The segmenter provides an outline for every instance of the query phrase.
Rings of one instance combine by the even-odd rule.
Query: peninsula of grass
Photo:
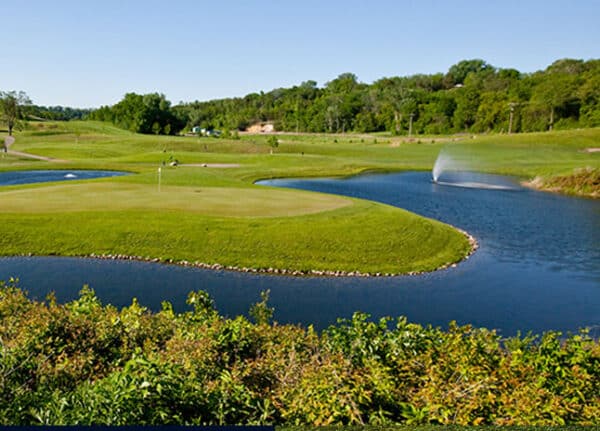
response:
[[[0,241],[3,254],[133,256],[164,261],[187,261],[241,268],[266,270],[270,268],[304,272],[321,271],[400,273],[432,270],[461,259],[471,249],[465,237],[446,225],[391,207],[369,202],[315,193],[262,188],[165,186],[160,191],[153,185],[119,182],[103,181],[84,184],[61,184],[23,189],[15,188],[3,192],[0,219],[12,228]]]
[[[108,179],[0,187],[0,222],[5,227],[0,238],[1,255],[124,256],[259,270],[278,269],[305,273],[324,271],[349,273],[394,274],[430,271],[462,260],[473,248],[467,237],[452,227],[396,208],[362,200],[295,190],[286,190],[254,185],[255,180],[267,178],[353,175],[368,171],[430,170],[440,150],[451,150],[473,164],[473,170],[517,175],[525,179],[540,175],[565,174],[583,167],[599,168],[598,154],[582,151],[598,143],[599,129],[542,134],[478,137],[439,137],[408,140],[389,136],[341,135],[279,135],[280,146],[273,155],[266,136],[243,136],[240,140],[135,135],[98,122],[71,122],[67,123],[32,123],[27,131],[19,133],[11,151],[42,156],[49,160],[29,159],[13,152],[0,159],[0,170],[35,169],[107,169],[127,171],[134,175]],[[158,166],[162,169],[160,191],[158,184]],[[225,163],[231,168],[211,168]],[[169,167],[174,160],[183,166]]]

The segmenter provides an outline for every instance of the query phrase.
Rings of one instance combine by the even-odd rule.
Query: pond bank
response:
[[[329,270],[297,270],[282,268],[255,268],[243,266],[224,265],[217,263],[208,263],[196,261],[180,260],[156,258],[121,254],[98,254],[92,253],[88,255],[80,256],[63,256],[87,259],[112,260],[133,261],[174,265],[186,267],[212,270],[217,271],[230,271],[244,273],[278,275],[298,277],[360,277],[364,278],[375,277],[380,277],[413,276],[431,273],[450,268],[454,268],[460,263],[468,259],[479,247],[477,240],[471,235],[462,229],[454,228],[466,237],[470,245],[470,250],[462,259],[456,262],[449,262],[432,271],[412,271],[405,273],[363,272],[359,271]],[[14,256],[17,257],[36,257],[31,253]]]
[[[572,174],[566,175],[547,177],[537,176],[530,180],[522,182],[522,186],[541,191],[550,192],[596,199],[600,199],[600,169],[588,167],[575,170]]]

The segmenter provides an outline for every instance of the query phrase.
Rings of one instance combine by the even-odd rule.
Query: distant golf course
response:
[[[0,222],[5,228],[0,240],[1,255],[128,256],[162,261],[189,262],[257,270],[282,269],[301,272],[328,271],[344,273],[399,274],[431,271],[463,260],[473,248],[465,234],[447,225],[390,206],[353,198],[255,185],[256,180],[273,178],[347,176],[369,171],[431,170],[440,152],[451,154],[463,169],[509,175],[567,193],[597,196],[600,153],[591,150],[600,146],[600,129],[525,134],[480,136],[464,135],[405,138],[382,134],[356,135],[277,134],[279,144],[273,155],[266,135],[243,135],[238,139],[203,137],[171,137],[133,134],[100,122],[31,122],[26,130],[19,132],[9,152],[0,157],[0,171],[55,169],[111,170],[133,174],[103,179],[0,186]]]

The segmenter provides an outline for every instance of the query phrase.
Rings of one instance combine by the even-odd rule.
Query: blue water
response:
[[[284,323],[312,324],[318,329],[335,322],[338,317],[350,317],[355,310],[365,311],[375,317],[404,315],[414,322],[445,327],[450,320],[496,329],[503,335],[512,335],[518,332],[553,330],[572,331],[585,326],[597,328],[600,323],[600,202],[526,190],[507,179],[510,190],[447,186],[432,183],[430,173],[408,173],[360,176],[348,179],[284,180],[266,181],[261,184],[319,191],[376,200],[446,222],[468,231],[477,238],[480,248],[472,257],[455,268],[423,275],[385,278],[297,278],[214,271],[138,262],[48,257],[0,259],[0,280],[17,275],[21,280],[20,285],[40,300],[49,291],[54,290],[60,302],[75,298],[82,285],[88,283],[103,301],[119,306],[128,305],[134,296],[151,309],[158,309],[162,300],[170,300],[179,311],[185,309],[185,297],[190,290],[203,289],[210,293],[222,313],[231,316],[246,314],[251,304],[258,301],[262,290],[271,289],[271,305],[275,307],[275,320]],[[491,177],[490,185],[501,179]]]
[[[30,171],[20,171],[0,172],[0,186],[47,182],[77,180],[129,175],[125,172],[92,170],[32,170]]]

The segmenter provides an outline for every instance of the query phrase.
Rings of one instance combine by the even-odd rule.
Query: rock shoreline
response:
[[[267,268],[259,268],[232,266],[224,265],[217,263],[212,264],[195,261],[155,258],[139,256],[134,256],[122,254],[98,254],[93,253],[79,257],[106,260],[115,260],[134,261],[165,264],[169,264],[204,269],[215,270],[234,271],[246,273],[291,276],[340,277],[388,277],[409,275],[412,276],[428,273],[433,271],[413,271],[406,273],[390,273],[378,272],[374,273],[370,272],[335,270],[310,270],[308,271],[276,268],[271,267]],[[464,258],[457,262],[445,264],[435,270],[434,271],[457,267],[458,263],[468,259],[477,250],[479,246],[475,238],[471,235],[460,229],[456,229],[466,236],[471,246],[471,250]],[[20,256],[33,257],[32,253]],[[74,256],[62,256],[65,257],[76,257]]]

